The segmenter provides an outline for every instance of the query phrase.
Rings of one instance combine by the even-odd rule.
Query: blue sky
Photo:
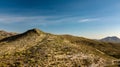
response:
[[[23,32],[29,29],[36,28],[38,28],[46,32],[57,34],[69,34],[77,36],[81,36],[89,38],[95,38],[97,39],[102,38],[108,36],[116,36],[120,37],[120,0],[0,0],[0,29],[3,30],[17,32]]]

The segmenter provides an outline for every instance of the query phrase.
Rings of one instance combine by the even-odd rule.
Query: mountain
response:
[[[7,31],[0,30],[0,39],[7,37],[14,35],[18,34],[17,33],[9,32],[5,32]]]
[[[107,37],[100,40],[102,41],[107,42],[117,43],[120,43],[120,38],[119,38],[115,36],[111,37]]]
[[[0,40],[0,67],[100,67],[109,66],[113,65],[113,67],[119,67],[116,65],[119,65],[120,53],[120,49],[119,51],[120,45],[112,43],[110,43],[102,42],[82,37],[78,37],[70,35],[58,35],[47,33],[44,32],[38,29],[32,29],[23,33],[14,35],[12,36],[6,37]]]

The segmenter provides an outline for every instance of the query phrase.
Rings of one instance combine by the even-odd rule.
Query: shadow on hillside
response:
[[[0,40],[0,42],[8,41],[7,42],[13,41],[20,38],[22,36],[24,36],[24,34],[18,34],[20,35],[16,35],[4,38]]]

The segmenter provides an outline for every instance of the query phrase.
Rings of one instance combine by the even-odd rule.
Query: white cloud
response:
[[[97,18],[86,18],[84,19],[80,19],[79,22],[89,22],[101,20]]]

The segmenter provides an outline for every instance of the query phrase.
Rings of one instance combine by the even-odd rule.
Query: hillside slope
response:
[[[111,61],[119,59],[119,57],[116,57],[119,55],[120,56],[118,49],[119,46],[115,46],[112,50],[112,46],[114,46],[114,44],[110,43],[105,43],[92,40],[80,37],[77,37],[69,35],[55,35],[47,33],[45,33],[37,29],[33,29],[24,33],[9,37],[5,38],[1,40],[0,41],[0,66],[7,67],[16,67],[14,66],[21,67],[31,67],[29,66],[38,67],[36,66],[45,67],[100,67],[109,66],[113,64],[113,62]],[[112,56],[116,54],[117,54],[117,56]],[[108,52],[109,50],[109,54]],[[105,49],[106,48],[108,49]]]
[[[17,34],[18,33],[9,32],[5,32],[7,31],[0,30],[0,40],[7,37],[12,36]]]

